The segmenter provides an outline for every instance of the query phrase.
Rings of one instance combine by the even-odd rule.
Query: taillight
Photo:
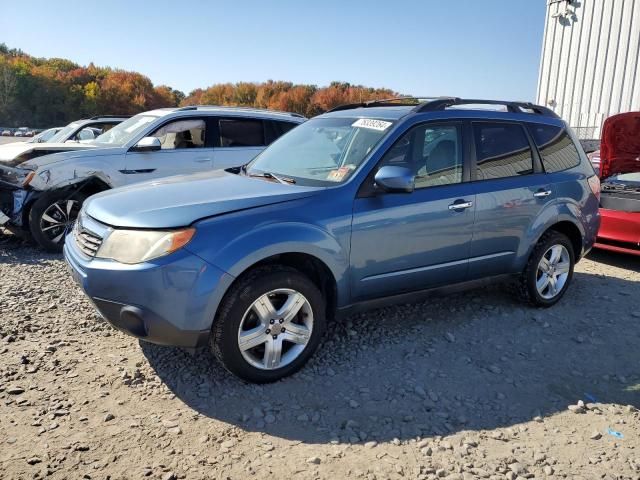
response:
[[[596,177],[595,175],[589,178],[588,177],[588,182],[591,189],[591,190],[598,200],[599,201],[600,200],[600,196],[601,188],[600,180],[597,175]]]

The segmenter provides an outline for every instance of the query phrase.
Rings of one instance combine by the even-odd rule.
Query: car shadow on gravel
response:
[[[634,271],[640,273],[640,256],[634,256],[627,254],[614,252],[603,250],[594,249],[589,254],[588,258],[593,261],[616,267]]]
[[[565,298],[552,309],[540,310],[522,306],[500,286],[355,315],[331,327],[322,347],[300,373],[271,385],[249,385],[230,375],[205,351],[191,355],[179,349],[155,346],[141,342],[143,351],[158,376],[177,397],[200,414],[232,424],[248,431],[263,431],[273,435],[309,443],[385,441],[502,427],[561,412],[579,400],[640,406],[640,318],[636,318],[639,284],[632,281],[578,272]]]

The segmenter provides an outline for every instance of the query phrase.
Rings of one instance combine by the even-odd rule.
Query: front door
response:
[[[175,175],[192,173],[211,170],[213,162],[213,149],[207,137],[207,123],[205,118],[187,118],[183,117],[164,124],[148,136],[157,137],[161,144],[161,150],[156,151],[138,152],[131,150],[126,154],[125,163],[125,169],[121,171],[129,181],[125,183],[131,183]]]
[[[465,181],[468,176],[461,124],[428,124],[415,126],[389,149],[378,166],[394,165],[408,167],[416,174],[416,189],[411,193],[375,193],[357,197],[354,204],[351,250],[351,281],[352,295],[358,300],[420,290],[441,285],[460,282],[466,279],[474,219],[475,202],[472,185]]]

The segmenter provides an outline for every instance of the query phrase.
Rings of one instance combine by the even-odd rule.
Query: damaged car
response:
[[[61,252],[65,236],[71,229],[85,199],[98,192],[138,182],[167,176],[240,166],[250,161],[274,140],[306,120],[303,116],[292,113],[242,108],[195,106],[152,110],[129,118],[103,133],[89,143],[56,143],[39,145],[23,144],[32,148],[9,160],[0,158],[0,225],[21,236],[30,235],[45,251]],[[54,152],[59,146],[65,147],[58,153]]]
[[[640,255],[640,112],[630,112],[608,117],[603,126],[601,148],[592,158],[592,162],[598,161],[601,186],[600,210],[601,216],[601,225],[595,246],[602,249],[624,253]]]
[[[128,118],[128,116],[119,116],[103,115],[73,122],[64,127],[46,130],[41,134],[23,142],[18,142],[0,145],[0,163],[18,163],[36,157],[69,150],[87,149],[92,147],[91,141]],[[46,145],[38,145],[43,143]]]

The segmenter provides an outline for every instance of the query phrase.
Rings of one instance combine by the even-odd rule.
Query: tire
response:
[[[29,213],[29,227],[32,237],[40,247],[49,252],[61,253],[66,234],[70,232],[82,205],[87,196],[79,192],[72,192],[60,190],[45,193],[35,201]]]
[[[534,306],[546,308],[556,304],[563,296],[571,283],[575,265],[575,255],[572,243],[566,235],[556,231],[549,231],[544,234],[537,243],[517,284],[517,291],[521,300]],[[560,257],[550,269],[549,265],[549,258],[554,259],[554,253],[559,253]],[[547,260],[543,264],[543,257]],[[551,278],[556,278],[553,282]]]
[[[254,269],[233,286],[223,300],[213,325],[210,340],[210,346],[214,354],[229,372],[249,382],[258,383],[267,383],[276,381],[292,374],[300,369],[312,355],[320,343],[326,327],[325,300],[321,292],[310,279],[295,269],[281,266],[268,266]],[[280,345],[281,356],[276,364],[276,345]],[[285,313],[293,314],[294,310],[298,311],[290,320]],[[294,307],[287,311],[287,302]],[[244,341],[244,349],[239,345]],[[295,337],[296,343],[290,340]]]

